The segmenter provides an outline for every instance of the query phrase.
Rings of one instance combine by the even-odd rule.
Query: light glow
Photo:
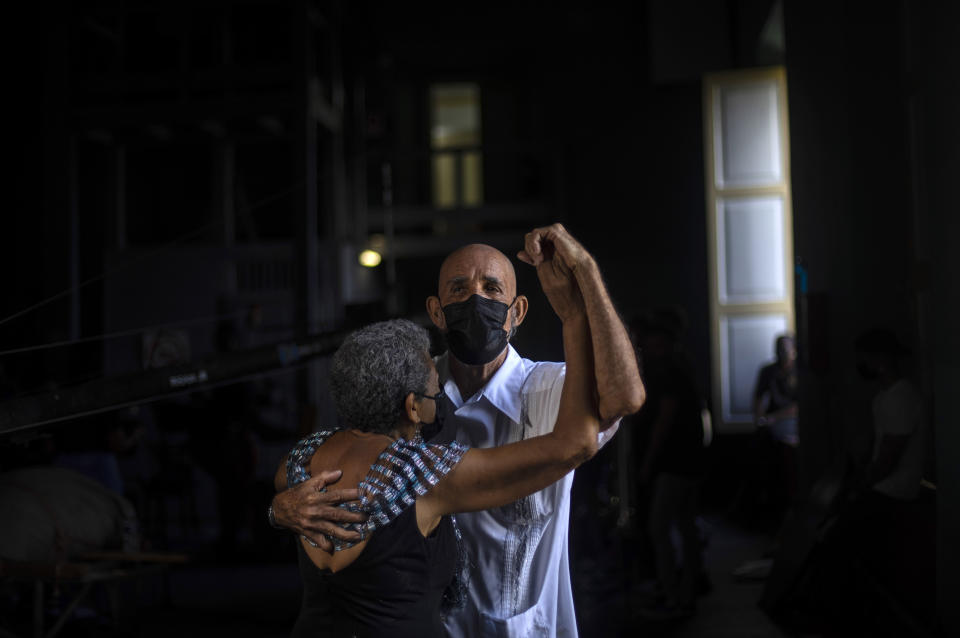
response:
[[[373,250],[368,249],[361,252],[358,258],[359,263],[363,266],[370,268],[378,266],[382,262],[382,257],[380,253]]]

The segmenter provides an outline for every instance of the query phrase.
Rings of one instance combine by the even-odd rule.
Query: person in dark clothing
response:
[[[638,416],[639,426],[648,432],[638,476],[641,485],[652,491],[647,526],[654,552],[657,576],[663,595],[662,603],[641,609],[641,615],[649,618],[668,619],[691,615],[694,611],[697,591],[703,573],[701,532],[697,524],[699,496],[705,461],[704,435],[702,415],[704,404],[690,366],[679,347],[679,337],[683,327],[683,316],[673,309],[663,309],[645,315],[634,327],[641,347],[644,380],[647,390],[647,401]],[[672,529],[678,530],[682,543],[682,558],[678,561],[671,537]]]
[[[835,469],[814,486],[805,512],[800,512],[788,545],[776,559],[781,568],[776,584],[764,594],[763,607],[780,618],[802,621],[805,628],[831,636],[864,635],[879,636],[940,635],[936,630],[936,581],[937,565],[936,486],[928,481],[926,457],[929,425],[924,398],[904,370],[909,351],[892,330],[875,327],[858,335],[854,345],[858,373],[875,391],[871,403],[875,441],[867,466],[859,466],[851,454],[842,455]]]
[[[774,439],[795,448],[798,443],[797,425],[798,411],[798,391],[797,350],[795,341],[791,335],[780,335],[775,342],[776,361],[764,366],[759,372],[755,388],[753,409],[755,424],[759,427],[768,427]]]
[[[798,430],[798,396],[799,388],[796,341],[791,334],[782,334],[775,339],[775,360],[759,369],[754,390],[753,413],[756,430],[755,442],[757,447],[755,462],[759,470],[754,478],[761,487],[759,505],[768,507],[774,525],[778,526],[796,499],[797,485],[799,435]]]

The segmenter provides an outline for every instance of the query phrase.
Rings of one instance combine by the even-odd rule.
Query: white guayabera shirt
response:
[[[469,557],[470,579],[466,607],[446,620],[447,633],[454,638],[544,636],[577,636],[567,548],[571,488],[574,476],[571,471],[562,479],[541,491],[506,506],[484,511],[458,514],[457,519]],[[472,447],[494,447],[546,433],[555,426],[565,372],[565,363],[535,362],[521,358],[512,346],[508,346],[508,357],[489,382],[473,396],[464,401],[450,376],[446,354],[436,359],[441,383],[453,409],[448,405],[443,429],[430,441],[444,443],[456,441]],[[617,430],[615,425],[601,435],[600,445],[605,444]]]

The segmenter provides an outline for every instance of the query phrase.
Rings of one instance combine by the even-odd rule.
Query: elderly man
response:
[[[438,294],[427,299],[428,316],[444,335],[449,350],[435,362],[448,400],[444,426],[433,438],[438,442],[459,441],[474,447],[498,446],[552,430],[555,421],[565,373],[564,363],[535,362],[522,358],[508,342],[528,312],[528,298],[517,294],[515,270],[507,256],[491,246],[474,244],[460,248],[448,256],[439,270]],[[468,598],[465,608],[445,620],[449,636],[577,636],[567,551],[572,472],[552,486],[503,508],[457,515],[471,568]],[[632,344],[607,292],[594,258],[559,223],[529,232],[518,258],[536,268],[539,280],[556,315],[564,322],[574,311],[574,302],[563,295],[566,273],[573,273],[586,307],[593,353],[596,396],[605,431],[601,435],[601,445],[611,438],[621,417],[639,410],[645,396]],[[315,491],[338,478],[336,472],[327,472],[275,497],[271,509],[275,522],[329,547],[326,535],[349,538],[335,523],[351,519],[345,510],[329,507],[340,499],[355,497],[355,490]]]

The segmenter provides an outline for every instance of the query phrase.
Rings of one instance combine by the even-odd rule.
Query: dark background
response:
[[[1,214],[5,280],[0,319],[50,301],[0,324],[0,392],[8,399],[27,397],[145,368],[144,348],[163,326],[174,363],[402,314],[426,323],[423,299],[434,291],[437,266],[446,251],[468,241],[488,241],[513,256],[529,228],[559,220],[596,256],[618,309],[627,318],[653,306],[681,305],[690,321],[684,340],[704,389],[711,385],[701,85],[705,72],[783,64],[787,70],[795,254],[809,272],[807,334],[801,413],[802,484],[809,485],[840,455],[869,451],[869,389],[856,376],[851,342],[862,329],[877,324],[892,328],[914,353],[911,371],[930,403],[936,444],[929,474],[937,483],[936,579],[927,586],[943,627],[960,628],[956,606],[960,569],[960,437],[952,401],[958,381],[958,227],[960,18],[957,2],[819,2],[746,0],[706,3],[649,0],[624,5],[556,6],[552,3],[244,2],[73,2],[18,10],[8,20],[6,92],[12,195]],[[312,366],[2,435],[2,471],[49,461],[55,454],[107,449],[111,431],[140,436],[119,451],[127,488],[144,508],[193,502],[196,519],[182,524],[148,517],[145,532],[158,550],[188,552],[197,564],[244,566],[291,560],[290,546],[262,523],[271,469],[300,432],[335,417],[323,391],[323,359]],[[437,211],[430,206],[428,87],[450,81],[476,82],[481,88],[485,203],[480,209]],[[559,327],[529,270],[517,261],[520,291],[530,296],[533,309],[515,344],[529,359],[561,359]],[[734,502],[747,437],[721,434],[713,448],[704,506],[717,513]],[[353,259],[370,234],[384,232],[393,216],[395,258],[366,272]],[[383,164],[392,169],[393,213],[384,210]],[[783,40],[766,45],[759,34],[772,20]],[[24,346],[76,340],[72,345],[9,354]],[[228,492],[240,514],[216,514]],[[228,540],[221,533],[224,519],[245,530]],[[250,306],[260,307],[260,321],[248,323]]]

